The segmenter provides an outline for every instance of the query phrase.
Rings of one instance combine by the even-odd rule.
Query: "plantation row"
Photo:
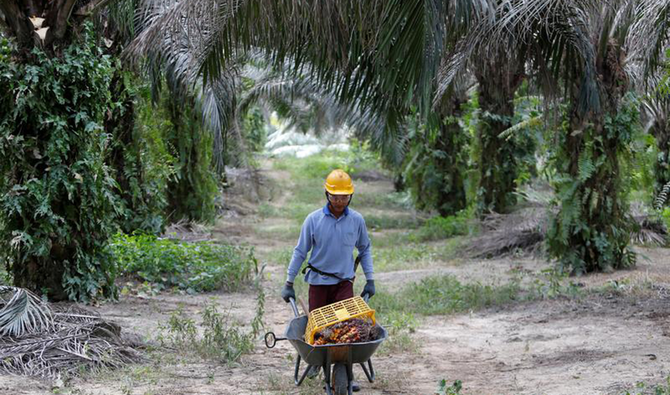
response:
[[[222,7],[215,1],[157,4],[117,0],[34,5],[26,0],[0,6],[0,252],[12,282],[55,299],[85,300],[115,294],[116,263],[108,257],[108,245],[116,232],[160,234],[168,223],[180,220],[212,221],[221,205],[221,189],[227,186],[225,166],[257,166],[254,153],[261,152],[273,115],[302,131],[324,133],[346,127],[357,139],[360,156],[373,155],[395,176],[397,190],[409,190],[415,207],[456,220],[512,211],[539,196],[550,215],[542,234],[549,257],[558,261],[561,269],[575,274],[633,266],[637,260],[629,244],[639,222],[633,222],[632,213],[666,234],[670,188],[667,76],[664,47],[670,25],[670,3],[655,1],[522,1],[372,2],[339,1],[325,8],[305,2],[244,1],[237,7]],[[630,200],[635,198],[637,212],[631,213]]]

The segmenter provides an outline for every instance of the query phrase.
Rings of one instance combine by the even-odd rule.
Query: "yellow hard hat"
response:
[[[340,169],[336,169],[331,172],[327,177],[324,185],[327,192],[333,195],[350,195],[354,193],[354,188],[352,180],[350,176],[344,171]]]

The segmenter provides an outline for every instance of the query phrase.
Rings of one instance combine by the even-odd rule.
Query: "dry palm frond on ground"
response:
[[[140,354],[122,340],[120,327],[103,319],[97,314],[80,307],[70,306],[66,307],[49,305],[31,292],[21,288],[5,286],[0,286],[0,373],[37,376],[53,378],[75,374],[82,371],[106,367],[118,367],[141,359]]]
[[[204,225],[182,219],[175,223],[170,224],[166,229],[162,237],[168,239],[172,239],[187,242],[194,242],[211,241],[211,232]]]
[[[536,253],[545,237],[547,226],[547,209],[540,207],[532,207],[519,210],[509,214],[499,214],[493,213],[486,216],[482,219],[483,234],[473,239],[465,253],[474,258],[491,258],[503,256],[521,251],[525,253]]]
[[[474,258],[494,258],[514,254],[535,254],[540,251],[550,222],[551,211],[543,204],[537,204],[532,207],[523,208],[508,214],[501,214],[493,213],[486,216],[482,219],[482,234],[472,240],[465,252],[467,256]],[[631,241],[636,244],[662,246],[668,242],[668,229],[652,215],[642,213],[634,207],[631,213],[636,225],[635,229],[631,234]]]

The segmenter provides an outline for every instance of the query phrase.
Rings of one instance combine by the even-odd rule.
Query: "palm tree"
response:
[[[642,70],[651,70],[657,64],[658,54],[667,35],[670,3],[650,0],[619,0],[606,2],[591,0],[510,0],[502,3],[506,13],[488,34],[487,44],[494,48],[502,45],[526,49],[534,71],[533,80],[544,88],[547,96],[562,97],[567,103],[566,123],[559,133],[560,149],[556,156],[556,166],[560,175],[556,187],[561,206],[549,232],[549,253],[559,259],[565,268],[578,273],[588,271],[624,267],[634,263],[634,256],[628,248],[630,225],[626,201],[621,186],[619,154],[626,150],[632,136],[632,128],[637,119],[636,108],[625,99],[631,76],[625,72],[632,61],[642,61]],[[557,94],[558,86],[562,86],[562,95]]]
[[[506,44],[514,40],[514,37],[500,37],[501,42],[491,43],[490,35],[509,11],[507,1],[496,1],[495,12],[476,19],[471,27],[458,39],[439,72],[438,79],[437,97],[460,75],[471,73],[476,78],[478,103],[481,110],[481,119],[477,126],[477,137],[480,154],[479,162],[478,207],[481,214],[488,211],[506,212],[517,202],[514,192],[520,164],[515,140],[502,138],[501,134],[512,126],[515,111],[514,104],[515,93],[526,77],[526,49],[524,45],[517,45],[510,49]]]
[[[655,184],[654,187],[654,195],[656,198],[658,208],[670,204],[669,194],[670,186],[670,97],[666,91],[666,83],[661,79],[654,76],[651,86],[651,92],[642,99],[642,110],[647,121],[645,125],[645,132],[651,133],[654,137],[656,141],[658,151],[658,155],[654,167]]]
[[[177,77],[192,84],[193,70],[204,77],[205,84],[227,70],[238,54],[251,50],[264,53],[275,67],[289,75],[312,76],[311,92],[328,92],[329,102],[340,102],[349,123],[352,114],[357,120],[353,125],[360,135],[371,140],[389,164],[398,166],[402,160],[405,135],[403,124],[415,104],[425,119],[431,118],[434,125],[442,124],[445,135],[439,139],[449,150],[456,150],[445,122],[429,115],[435,82],[435,73],[455,38],[462,35],[471,21],[489,11],[489,1],[456,0],[446,1],[423,0],[376,2],[362,2],[349,0],[329,2],[237,2],[233,4],[219,0],[188,2],[155,1],[146,13],[145,24],[150,27],[140,33],[130,51],[137,59],[147,55],[151,62],[173,65]],[[447,188],[450,192],[439,198],[441,206],[462,207],[464,194],[462,182],[447,165],[445,160],[439,171],[447,171],[443,179],[453,179],[454,185]],[[452,115],[438,111],[445,119]],[[193,56],[183,57],[185,51]]]
[[[2,176],[0,214],[4,223],[0,238],[3,254],[16,285],[46,294],[55,299],[86,299],[101,294],[113,294],[113,270],[104,252],[106,239],[113,231],[113,221],[116,204],[112,172],[105,160],[107,152],[107,137],[103,131],[111,103],[110,90],[114,76],[115,65],[94,31],[91,19],[101,17],[99,13],[108,0],[96,0],[83,4],[73,0],[39,1],[10,0],[0,2],[0,25],[11,42],[11,58],[0,66],[4,70],[0,79],[0,100],[3,110],[0,114],[0,140],[12,144],[3,144],[0,165]]]
[[[460,82],[451,85],[449,91],[442,95],[442,99],[425,121],[416,115],[408,125],[410,133],[407,137],[408,150],[403,168],[404,185],[410,190],[416,208],[428,210],[435,209],[442,216],[453,215],[467,206],[465,179],[467,168],[466,148],[469,141],[469,135],[463,128],[460,120],[465,110],[465,105],[468,100],[467,92],[470,84]]]

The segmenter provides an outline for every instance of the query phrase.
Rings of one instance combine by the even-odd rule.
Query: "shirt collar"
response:
[[[323,208],[322,210],[325,215],[329,215],[334,217],[328,207],[328,202]],[[349,210],[348,206],[344,208],[343,215],[347,216],[349,214]]]

